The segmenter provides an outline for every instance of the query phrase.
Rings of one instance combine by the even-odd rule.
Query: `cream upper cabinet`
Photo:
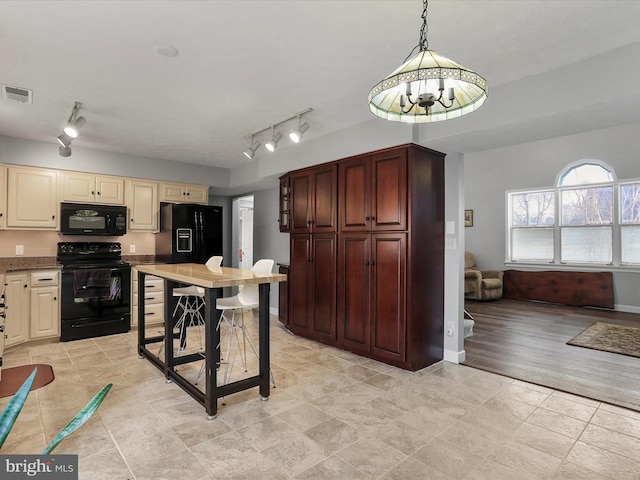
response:
[[[62,200],[70,202],[114,204],[124,205],[124,189],[125,183],[124,178],[109,176],[95,175],[76,172],[65,172],[61,174],[62,182]]]
[[[129,220],[128,230],[135,231],[149,231],[153,232],[158,230],[159,209],[158,194],[158,183],[132,179],[126,179],[126,203],[128,208]]]
[[[55,230],[57,223],[58,200],[57,195],[57,171],[37,168],[8,166],[7,171],[7,212],[6,227],[11,228],[34,228]]]
[[[160,184],[160,202],[178,202],[189,203],[208,204],[208,186],[176,183],[169,183],[165,182]]]
[[[7,167],[4,165],[0,165],[0,225],[0,229],[4,229],[6,225],[7,212],[6,208],[7,204],[6,173]]]

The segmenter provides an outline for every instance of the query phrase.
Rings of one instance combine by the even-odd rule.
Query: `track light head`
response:
[[[246,157],[250,159],[252,159],[255,154],[256,151],[259,147],[261,145],[259,141],[252,141],[251,145],[248,149],[243,152]]]
[[[60,146],[59,149],[59,155],[63,157],[70,157],[72,153],[71,147],[69,146]]]
[[[282,138],[282,134],[279,132],[275,132],[271,140],[265,144],[265,146],[270,152],[274,152],[280,139]]]
[[[86,119],[81,116],[75,119],[75,121],[70,121],[64,129],[65,134],[72,138],[76,138],[79,136],[80,130],[85,123],[86,123]]]
[[[299,126],[296,130],[292,131],[289,135],[291,140],[296,143],[299,143],[302,138],[304,133],[310,128],[310,125],[306,122],[303,123],[303,124]]]
[[[73,138],[64,133],[61,134],[61,135],[57,137],[57,140],[59,144],[63,147],[68,147],[70,146],[73,139]]]

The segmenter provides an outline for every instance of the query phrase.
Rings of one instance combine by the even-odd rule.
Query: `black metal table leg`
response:
[[[262,400],[268,400],[270,393],[270,369],[269,314],[269,303],[270,283],[263,283],[259,285],[259,375],[260,379],[259,390]]]

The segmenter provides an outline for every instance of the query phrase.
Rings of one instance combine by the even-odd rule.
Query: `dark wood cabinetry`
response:
[[[291,331],[297,334],[306,335],[318,340],[333,344],[336,337],[335,300],[336,296],[336,234],[296,234],[291,236],[290,285],[290,316],[289,327]]]
[[[361,155],[291,173],[291,256],[289,276],[289,328],[295,333],[407,369],[416,370],[442,359],[443,349],[444,293],[444,154],[410,144]]]
[[[289,317],[288,312],[288,283],[289,282],[286,281],[278,283],[278,318],[280,322],[287,326]],[[281,274],[285,274],[288,278],[289,272],[289,266],[284,264],[279,264],[278,271]]]
[[[354,231],[401,231],[406,229],[407,207],[407,150],[397,150],[348,160],[339,164],[339,183],[340,187],[339,203],[340,207],[339,222],[341,232]]]
[[[291,233],[324,233],[336,231],[337,217],[337,170],[335,164],[318,167],[291,174],[289,179],[291,190]]]

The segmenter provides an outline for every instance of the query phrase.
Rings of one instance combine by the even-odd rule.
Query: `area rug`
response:
[[[14,395],[37,366],[37,372],[31,391],[42,387],[52,382],[55,378],[53,370],[51,366],[46,364],[32,364],[16,367],[2,369],[0,379],[0,398]]]
[[[640,357],[640,327],[630,327],[601,322],[596,322],[569,341],[566,344],[632,356],[636,357]]]

